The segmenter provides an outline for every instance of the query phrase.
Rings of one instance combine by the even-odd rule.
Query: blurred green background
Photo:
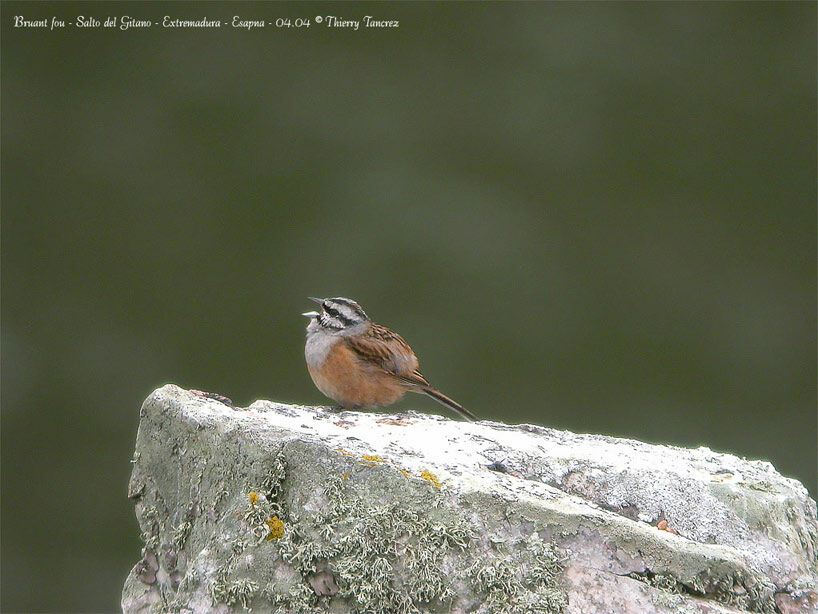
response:
[[[139,557],[138,530],[126,491],[140,404],[153,389],[167,382],[219,392],[244,405],[260,398],[323,405],[302,364],[305,296],[347,296],[358,300],[374,319],[401,332],[413,346],[429,379],[482,417],[727,451],[768,460],[816,493],[816,3],[489,4],[2,3],[2,610],[7,611],[115,611],[125,575]],[[129,16],[160,21],[164,14],[182,18],[313,18],[310,29],[216,30],[29,30],[13,28],[13,17]],[[398,30],[330,30],[315,23],[314,15],[366,16],[401,20]],[[446,413],[431,400],[412,396],[399,407]]]

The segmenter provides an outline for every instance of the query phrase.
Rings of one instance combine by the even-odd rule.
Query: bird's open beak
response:
[[[303,316],[312,318],[320,315],[320,313],[315,311],[310,311],[308,312],[302,313]],[[307,297],[308,299],[317,303],[323,306],[323,299],[312,297]]]

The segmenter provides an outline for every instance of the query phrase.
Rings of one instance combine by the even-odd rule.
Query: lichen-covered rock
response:
[[[815,503],[798,482],[780,476],[768,462],[748,461],[702,448],[691,450],[541,428],[485,422],[472,424],[413,413],[395,415],[343,412],[260,401],[241,409],[169,385],[154,392],[143,405],[130,487],[145,546],[124,587],[122,605],[124,612],[467,612],[490,613],[813,612],[818,606],[818,526]]]

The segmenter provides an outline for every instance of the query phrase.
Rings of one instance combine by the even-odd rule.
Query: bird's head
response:
[[[322,331],[338,334],[357,332],[364,325],[370,322],[369,318],[357,302],[344,297],[322,298],[307,297],[321,306],[321,311],[311,311],[301,314],[311,319],[306,331],[310,332]]]

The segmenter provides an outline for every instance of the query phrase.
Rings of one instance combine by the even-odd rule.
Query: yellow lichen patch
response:
[[[284,534],[284,522],[279,519],[278,516],[273,516],[265,522],[270,532],[266,538],[266,541],[270,541],[274,539],[280,539]]]
[[[258,493],[251,491],[249,494],[249,500],[251,504],[252,505],[256,505],[258,502],[259,497]]]
[[[335,449],[335,451],[344,456],[353,456],[353,454],[347,452],[342,449],[338,448],[339,449]]]
[[[441,484],[438,480],[436,476],[427,470],[424,470],[421,474],[421,478],[426,480],[433,484],[436,488],[440,488]]]
[[[362,459],[366,461],[368,461],[372,463],[382,463],[386,461],[379,456],[377,455],[362,455]]]
[[[406,477],[408,478],[412,475],[409,472],[403,469],[399,468],[396,469]]]
[[[343,480],[347,480],[349,478],[349,474],[342,474],[341,477]]]

